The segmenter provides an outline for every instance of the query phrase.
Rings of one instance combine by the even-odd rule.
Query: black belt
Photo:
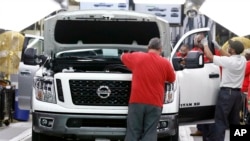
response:
[[[222,87],[219,89],[224,90],[230,90],[237,91],[241,91],[241,88],[236,88],[226,87]]]

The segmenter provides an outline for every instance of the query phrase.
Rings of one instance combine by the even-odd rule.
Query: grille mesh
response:
[[[103,80],[69,80],[72,102],[76,105],[85,105],[106,106],[127,106],[128,104],[130,94],[131,86],[131,81],[125,81],[109,80],[111,81]],[[111,92],[109,96],[106,98],[101,98],[97,93],[98,87],[99,89],[104,86],[106,91],[107,86]],[[104,96],[106,96],[105,93]]]

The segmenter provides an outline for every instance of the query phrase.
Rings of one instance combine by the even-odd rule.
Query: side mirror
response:
[[[40,66],[45,63],[46,59],[47,61],[47,56],[43,55],[37,55],[37,49],[35,48],[27,48],[24,52],[24,58],[23,60],[24,64],[29,65],[40,65]]]
[[[25,48],[24,55],[24,61],[23,59],[24,64],[29,65],[37,65],[36,61],[37,57],[36,53],[37,55],[37,49],[35,48],[27,48],[26,50]]]
[[[190,51],[185,58],[179,57],[174,57],[172,61],[173,61],[173,66],[176,71],[181,70],[183,70],[185,68],[200,68],[204,67],[204,54],[202,52],[196,51]]]
[[[189,53],[188,51],[187,57],[183,60],[185,60],[185,68],[200,68],[204,67],[204,53],[197,51],[190,51]]]
[[[23,63],[27,65],[40,65],[40,66],[44,64],[47,59],[47,56],[43,55],[37,55],[37,49],[35,48],[29,48],[25,49],[23,57]]]

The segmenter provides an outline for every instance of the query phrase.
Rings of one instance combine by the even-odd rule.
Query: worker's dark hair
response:
[[[236,41],[238,40],[232,41],[234,40],[229,40],[228,42],[230,47],[235,50],[236,55],[237,54],[241,54],[244,50],[244,46],[241,41]]]

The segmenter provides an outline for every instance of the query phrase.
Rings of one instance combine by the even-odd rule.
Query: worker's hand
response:
[[[204,46],[208,46],[208,43],[207,38],[203,38],[200,42],[203,46],[204,48]]]
[[[198,45],[198,35],[195,35],[194,38],[194,45]]]
[[[213,40],[212,43],[214,44],[214,48],[220,50],[221,48],[221,47],[218,43],[217,41]]]

